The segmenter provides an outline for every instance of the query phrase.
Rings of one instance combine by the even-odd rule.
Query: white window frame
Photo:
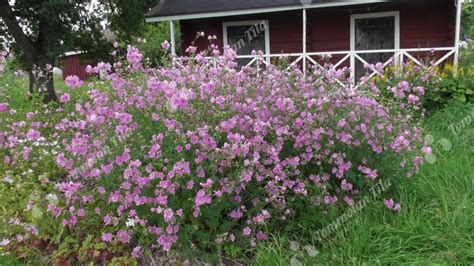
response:
[[[351,52],[354,52],[356,47],[355,46],[355,20],[358,19],[371,18],[390,17],[394,17],[395,19],[394,23],[395,29],[394,28],[395,40],[394,49],[399,51],[400,47],[400,12],[398,11],[393,11],[389,12],[379,12],[371,13],[357,14],[351,15],[350,28],[350,46]]]
[[[265,44],[265,55],[269,55],[271,50],[270,47],[270,38],[269,25],[269,21],[267,20],[252,20],[250,21],[242,21],[224,22],[222,23],[223,31],[223,42],[224,46],[227,46],[228,44],[227,28],[233,26],[251,26],[260,24],[263,22],[266,26],[264,30]],[[266,56],[266,61],[268,62],[270,61],[270,57]]]

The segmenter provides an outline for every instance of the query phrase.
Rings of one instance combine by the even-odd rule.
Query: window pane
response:
[[[258,51],[260,50],[264,52],[266,51],[265,42],[265,33],[266,27],[264,23],[257,23],[253,25],[235,26],[227,26],[227,35],[228,45],[236,51],[237,55],[251,55],[252,50]],[[238,59],[239,66],[245,65],[253,59],[247,58],[243,59]]]
[[[395,16],[388,16],[390,17],[367,18],[355,20],[355,50],[370,50],[391,49],[395,48]],[[370,54],[359,54],[364,60],[371,64],[374,64],[380,62],[384,63],[392,57],[394,53],[372,53]],[[356,59],[356,79],[358,79],[366,73],[363,63]]]

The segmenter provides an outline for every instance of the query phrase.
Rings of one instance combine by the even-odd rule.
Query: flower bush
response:
[[[423,62],[422,67],[412,62],[404,63],[402,68],[400,65],[394,65],[384,70],[379,70],[380,75],[368,83],[368,88],[374,83],[380,90],[380,95],[379,100],[389,99],[389,101],[393,100],[394,93],[397,99],[396,103],[401,104],[401,109],[416,109],[418,114],[422,114],[424,110],[430,112],[446,105],[453,101],[464,102],[471,102],[474,98],[474,71],[466,63],[455,66],[451,64],[434,65],[438,59],[433,51]],[[463,49],[462,52],[467,52],[469,49]],[[413,89],[418,91],[409,91]],[[411,102],[408,106],[405,104]]]
[[[323,79],[318,71],[305,77],[295,65],[286,71],[272,66],[258,69],[249,67],[237,69],[236,54],[229,48],[222,53],[212,44],[208,51],[197,53],[195,46],[188,49],[190,55],[181,59],[182,64],[155,69],[148,68],[142,64],[143,57],[138,49],[129,46],[124,61],[102,69],[108,72],[106,82],[89,83],[87,87],[76,77],[65,78],[70,88],[87,91],[87,100],[71,99],[69,94],[63,94],[61,107],[30,113],[23,119],[12,118],[14,111],[4,104],[0,115],[6,123],[0,131],[1,193],[6,195],[31,179],[28,191],[35,191],[35,196],[22,195],[20,211],[4,213],[4,220],[15,217],[1,233],[7,250],[13,250],[25,239],[42,239],[48,248],[55,250],[54,258],[58,260],[98,261],[138,259],[146,252],[156,250],[167,252],[177,251],[187,258],[215,254],[236,257],[245,255],[248,248],[268,239],[269,233],[285,226],[289,220],[310,209],[318,215],[310,217],[315,224],[321,224],[328,209],[340,209],[355,204],[361,195],[380,179],[386,178],[376,166],[380,158],[393,157],[409,177],[418,171],[422,163],[422,151],[429,151],[422,141],[422,129],[413,126],[412,116],[377,100],[371,90],[350,91],[333,81],[342,74],[328,69]],[[412,87],[407,83],[397,88],[421,94],[421,89]],[[417,106],[417,101],[408,99],[406,106]],[[14,224],[24,231],[9,230]],[[395,98],[402,92],[394,92]]]

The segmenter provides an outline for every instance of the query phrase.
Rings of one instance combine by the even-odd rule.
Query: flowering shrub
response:
[[[31,169],[49,189],[38,189],[39,196],[28,200],[28,209],[37,209],[58,223],[60,230],[67,233],[45,240],[64,246],[71,241],[89,243],[79,260],[105,260],[127,254],[140,259],[144,250],[156,249],[165,251],[178,250],[188,257],[202,253],[223,253],[232,257],[241,256],[245,249],[268,239],[268,233],[285,225],[287,220],[305,210],[295,206],[312,208],[321,214],[326,210],[355,204],[361,194],[382,177],[376,163],[382,157],[396,159],[409,177],[422,165],[422,130],[411,125],[410,116],[377,101],[370,91],[347,92],[331,79],[342,75],[329,71],[323,80],[317,75],[305,76],[295,67],[285,72],[269,65],[261,71],[248,67],[237,70],[236,54],[228,48],[221,54],[215,45],[210,47],[211,58],[191,47],[189,57],[182,58],[183,66],[149,69],[142,65],[142,56],[136,48],[129,46],[125,63],[118,62],[112,67],[87,67],[91,70],[100,68],[108,72],[106,83],[91,83],[87,89],[88,100],[71,102],[69,94],[60,98],[64,105],[39,122],[32,113],[23,121],[11,121],[0,134],[0,155],[3,162],[1,177],[20,176],[24,168]],[[394,93],[395,97],[410,92],[420,95],[423,90],[403,84]],[[68,77],[65,82],[72,88],[80,87],[83,83],[75,77]],[[11,190],[17,180],[2,183],[4,191]],[[315,224],[321,223],[325,216],[313,216]],[[418,101],[408,98],[406,105],[416,105]],[[74,255],[61,253],[61,246],[56,256],[70,257]],[[6,235],[9,241],[23,241],[11,235]],[[89,249],[98,251],[88,257]],[[0,114],[8,120],[8,111]]]
[[[375,85],[380,89],[380,96],[393,100],[394,94],[398,99],[394,102],[400,105],[400,109],[410,109],[410,111],[417,111],[418,114],[422,114],[422,110],[432,111],[445,105],[453,100],[461,102],[468,102],[474,100],[474,72],[472,68],[466,67],[466,63],[455,66],[448,64],[435,66],[436,58],[434,54],[430,55],[422,67],[413,63],[404,63],[402,68],[398,65],[382,70],[378,70],[380,74],[375,79],[368,83],[368,86]],[[376,69],[376,66],[371,66]]]

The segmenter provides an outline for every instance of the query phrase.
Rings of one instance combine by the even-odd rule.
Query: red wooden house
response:
[[[59,57],[60,65],[61,71],[62,69],[62,74],[64,79],[69,76],[75,75],[79,77],[81,80],[86,80],[92,77],[86,72],[86,68],[87,64],[81,60],[81,55],[84,53],[80,51],[70,51],[72,52],[67,52]]]
[[[435,56],[434,62],[438,65],[449,60],[457,64],[460,30],[461,0],[163,0],[146,15],[147,23],[169,21],[171,29],[172,54],[175,54],[173,21],[180,21],[183,42],[182,47],[186,48],[194,41],[197,32],[203,32],[207,35],[217,35],[217,44],[221,46],[229,45],[238,53],[240,64],[252,64],[256,59],[251,54],[252,49],[264,51],[267,62],[284,55],[301,64],[304,71],[311,64],[318,64],[318,57],[330,54],[336,67],[349,66],[354,77],[362,74],[364,64],[381,62],[387,65],[394,61],[399,63],[410,61],[421,65],[427,56]],[[206,38],[202,38],[194,44],[202,49],[207,48],[209,42]]]

